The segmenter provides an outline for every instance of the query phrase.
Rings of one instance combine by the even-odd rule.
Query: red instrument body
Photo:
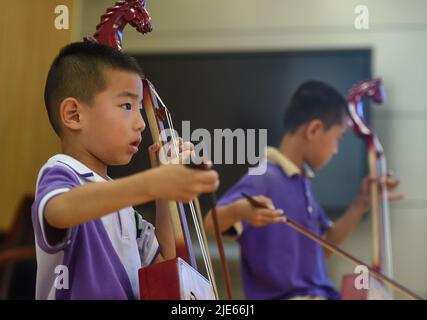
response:
[[[140,291],[141,300],[196,300],[205,299],[214,300],[215,296],[210,282],[192,267],[180,258],[177,258],[139,269]]]
[[[143,268],[139,270],[140,282],[140,299],[214,299],[218,298],[212,271],[211,262],[205,263],[210,279],[208,280],[198,272],[186,218],[185,205],[181,203],[170,203],[171,214],[175,237],[177,258]],[[93,37],[86,37],[85,40],[109,46],[119,50],[122,50],[122,32],[126,25],[130,24],[140,33],[144,34],[152,31],[151,18],[145,8],[146,0],[122,0],[116,2],[113,7],[107,9],[96,28],[96,32]],[[166,141],[162,138],[161,133],[165,126],[163,122],[171,119],[169,111],[162,103],[153,86],[145,76],[141,75],[143,86],[143,100],[145,113],[146,112],[153,141],[163,145]],[[194,205],[190,202],[190,209],[194,210]],[[203,249],[206,255],[208,249]]]
[[[341,299],[344,300],[390,300],[393,298],[389,291],[381,281],[372,276],[369,276],[369,289],[358,288],[355,287],[355,283],[359,280],[356,278],[360,275],[354,274],[345,274],[342,280]]]
[[[375,80],[363,81],[358,83],[351,88],[348,93],[347,98],[352,128],[355,134],[365,141],[367,146],[369,173],[371,177],[385,177],[386,173],[386,165],[384,152],[379,140],[367,124],[363,116],[363,99],[369,97],[374,103],[382,103],[384,99],[383,87],[380,79],[373,79]],[[372,204],[371,208],[373,243],[373,257],[372,268],[379,272],[384,272],[387,276],[392,277],[391,247],[391,242],[387,193],[385,182],[381,178],[380,187],[382,194],[381,198],[375,184],[371,191]],[[343,300],[373,300],[377,299],[381,300],[392,299],[391,291],[379,280],[371,276],[368,279],[368,289],[354,287],[357,280],[358,274],[348,274],[343,277],[342,284],[342,291],[341,295]]]

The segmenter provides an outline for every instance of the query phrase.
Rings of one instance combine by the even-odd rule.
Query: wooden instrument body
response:
[[[347,96],[348,106],[353,132],[366,143],[369,174],[371,177],[382,178],[386,175],[386,168],[384,150],[377,137],[365,121],[363,114],[363,99],[369,98],[376,103],[383,103],[384,99],[384,93],[381,79],[375,79],[367,81],[362,81],[351,88]],[[372,233],[372,266],[375,270],[381,272],[384,268],[387,275],[392,277],[391,247],[391,243],[387,194],[387,189],[384,182],[380,182],[379,184],[382,195],[382,199],[376,186],[371,188],[371,211]],[[381,300],[392,299],[391,291],[379,280],[373,277],[369,273],[368,280],[368,289],[356,288],[355,284],[358,280],[359,274],[347,274],[343,276],[341,296],[343,300]]]

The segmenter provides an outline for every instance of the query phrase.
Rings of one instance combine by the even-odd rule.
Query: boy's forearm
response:
[[[235,202],[228,205],[216,208],[218,219],[219,228],[221,232],[224,232],[234,225],[237,222],[241,221],[243,217],[238,206]],[[214,227],[212,215],[212,209],[207,214],[204,219],[205,229],[208,234],[214,234]]]
[[[171,214],[169,205],[169,201],[156,201],[156,227],[155,231],[156,237],[159,243],[160,249],[160,253],[161,259],[156,262],[172,259],[176,257],[176,248],[174,232],[172,224]]]
[[[334,224],[326,233],[326,239],[332,242],[336,245],[341,245],[349,235],[350,235],[361,219],[364,216],[365,212],[356,206],[351,206],[344,214],[341,218],[337,220]]]
[[[52,226],[58,228],[67,228],[96,219],[113,212],[131,205],[135,205],[145,203],[154,200],[149,191],[149,182],[152,178],[152,169],[147,171],[123,178],[112,181],[97,183],[90,183],[72,189],[54,198],[48,202],[45,211],[45,217],[47,222]]]

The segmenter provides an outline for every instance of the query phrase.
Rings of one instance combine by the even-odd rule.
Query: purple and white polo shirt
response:
[[[300,296],[323,297],[330,299],[339,299],[339,295],[328,275],[323,248],[318,244],[283,223],[275,223],[260,227],[254,227],[244,220],[229,230],[236,234],[240,246],[241,264],[241,270],[246,299],[268,299],[273,300],[288,299]],[[219,208],[242,198],[242,191],[252,196],[263,195],[270,198],[277,209],[282,209],[287,216],[310,230],[321,237],[331,227],[332,223],[327,217],[315,198],[308,177],[314,173],[306,170],[302,171],[293,163],[276,149],[269,147],[267,151],[267,171],[262,175],[245,175],[221,197],[217,204]]]
[[[36,241],[37,264],[36,299],[139,299],[139,292],[138,269],[154,262],[159,252],[159,245],[155,236],[153,225],[145,221],[131,206],[106,215],[99,219],[75,226],[59,234],[65,236],[60,240],[52,244],[52,235],[58,234],[58,230],[48,225],[44,218],[44,210],[48,202],[55,197],[74,188],[87,183],[95,183],[107,181],[77,160],[67,155],[59,154],[50,158],[40,171],[37,180],[35,201],[32,207],[32,218]]]

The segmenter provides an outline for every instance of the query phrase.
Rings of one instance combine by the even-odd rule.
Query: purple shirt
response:
[[[242,220],[243,231],[237,239],[240,245],[241,261],[241,270],[246,298],[251,299],[287,299],[297,296],[322,296],[328,299],[339,299],[339,294],[328,277],[323,248],[310,239],[292,229],[284,223],[276,223],[261,227],[254,227]],[[223,196],[218,202],[218,206],[227,205],[242,197],[240,193],[245,192],[252,196],[261,195],[271,198],[277,209],[283,209],[286,215],[318,235],[323,235],[330,226],[331,222],[314,198],[310,184],[306,176],[301,174],[287,175],[279,165],[268,162],[266,172],[262,175],[245,175],[230,189]]]
[[[59,234],[64,236],[53,244],[51,236],[59,231],[48,225],[44,218],[44,210],[48,202],[55,197],[74,188],[87,183],[106,182],[103,178],[72,157],[59,154],[51,158],[41,169],[37,180],[35,201],[32,207],[32,218],[36,241],[37,264],[36,299],[139,299],[138,269],[153,262],[159,251],[159,246],[154,234],[154,228],[130,207],[124,208],[106,215],[99,219],[75,226]]]

